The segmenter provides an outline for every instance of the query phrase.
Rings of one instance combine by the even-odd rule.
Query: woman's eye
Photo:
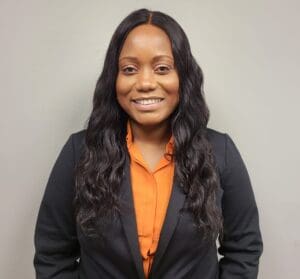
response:
[[[122,70],[123,73],[127,74],[131,74],[135,73],[136,69],[134,67],[130,66],[126,67],[125,66]]]
[[[155,71],[160,74],[167,74],[171,69],[169,66],[161,65],[157,67],[156,67]]]

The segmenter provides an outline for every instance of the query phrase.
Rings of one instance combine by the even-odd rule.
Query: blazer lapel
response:
[[[121,197],[121,204],[123,207],[121,210],[121,219],[127,239],[129,244],[130,250],[134,260],[139,277],[145,279],[142,259],[139,246],[137,228],[131,184],[130,173],[130,160],[128,156],[126,158],[125,171],[120,191]],[[160,235],[158,246],[154,258],[152,266],[150,271],[149,278],[151,278],[151,274],[153,274],[157,268],[165,252],[169,242],[173,234],[179,219],[180,218],[179,211],[183,206],[186,197],[179,185],[178,181],[176,181],[176,177],[174,176],[172,191],[167,210],[166,215]],[[176,172],[176,165],[175,167],[175,174]]]
[[[132,191],[131,185],[130,172],[130,160],[127,155],[126,157],[125,170],[123,179],[120,190],[121,204],[122,208],[120,213],[122,222],[126,236],[128,241],[131,254],[132,254],[139,278],[143,279],[145,278],[142,259],[140,252],[138,238],[137,226],[136,222],[134,206]]]
[[[172,191],[168,206],[166,215],[160,235],[157,250],[154,256],[153,263],[150,272],[149,277],[150,279],[152,274],[155,274],[155,270],[157,269],[162,258],[165,252],[169,242],[175,230],[177,224],[180,217],[179,210],[183,207],[186,196],[181,188],[180,189],[179,183],[176,179],[175,175],[173,184]],[[175,174],[176,172],[176,165],[175,167]]]

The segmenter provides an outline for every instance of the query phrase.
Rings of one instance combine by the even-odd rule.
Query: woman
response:
[[[34,261],[37,278],[83,278],[87,279],[106,278],[162,278],[166,279],[185,278],[220,278],[224,279],[245,278],[257,278],[259,256],[262,252],[262,242],[257,209],[248,173],[238,150],[229,135],[207,128],[209,113],[203,94],[203,78],[201,70],[192,55],[187,37],[179,24],[166,14],[141,9],[132,13],[123,20],[116,30],[109,45],[102,72],[95,89],[92,112],[86,129],[71,135],[62,150],[52,170],[39,211],[35,234],[36,251]],[[218,262],[217,251],[223,256]],[[219,238],[220,248],[215,247]]]

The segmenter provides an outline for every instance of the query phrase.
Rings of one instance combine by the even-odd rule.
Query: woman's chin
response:
[[[164,124],[169,120],[167,119],[150,119],[144,118],[142,119],[132,119],[134,122],[141,126],[147,127],[151,127],[160,126]]]

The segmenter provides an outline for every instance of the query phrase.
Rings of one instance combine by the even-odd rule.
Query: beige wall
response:
[[[189,36],[193,51],[205,74],[205,89],[211,112],[210,127],[229,133],[237,144],[249,170],[258,203],[265,248],[260,267],[260,279],[293,279],[298,277],[300,238],[299,169],[300,151],[299,112],[299,52],[300,48],[299,27],[299,1],[254,0],[200,1],[84,1],[0,0],[0,92],[1,96],[0,119],[1,128],[0,165],[0,218],[1,222],[0,237],[0,278],[35,278],[32,263],[33,251],[33,233],[37,212],[50,170],[60,150],[70,133],[82,129],[91,109],[91,99],[95,83],[101,69],[105,50],[115,27],[128,12],[143,6],[167,12],[179,21]]]

